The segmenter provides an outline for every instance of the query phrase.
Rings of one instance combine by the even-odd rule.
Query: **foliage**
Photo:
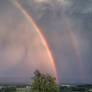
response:
[[[5,87],[7,88],[3,88],[1,92],[15,92],[16,90],[16,88],[14,87]]]
[[[32,92],[59,92],[59,87],[56,83],[56,79],[55,78],[50,76],[51,75],[45,74],[40,73],[38,70],[34,72],[34,77],[31,79],[33,79],[32,88]]]

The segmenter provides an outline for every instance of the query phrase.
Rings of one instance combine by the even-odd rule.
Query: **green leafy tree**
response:
[[[51,75],[40,73],[38,70],[34,72],[34,77],[32,78],[33,80],[32,86],[32,90],[30,91],[35,92],[60,92],[59,87],[56,83],[56,78],[49,76]]]

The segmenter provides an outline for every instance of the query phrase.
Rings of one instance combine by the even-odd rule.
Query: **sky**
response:
[[[47,41],[54,58],[56,66],[56,68],[60,83],[92,83],[92,48],[91,50],[92,44],[92,40],[91,42],[92,36],[92,6],[92,0],[17,0],[27,12],[31,15],[35,22],[37,24]],[[39,69],[40,71],[49,73],[52,75],[54,75],[51,63],[50,62],[47,51],[38,35],[35,31],[32,25],[23,14],[19,8],[15,5],[13,0],[0,0],[0,75],[1,79],[4,78],[8,81],[17,81],[21,80],[22,81],[26,80],[29,76],[31,77],[33,73],[36,69]],[[8,79],[12,77],[12,80]]]

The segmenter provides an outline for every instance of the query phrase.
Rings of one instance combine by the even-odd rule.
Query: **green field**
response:
[[[15,91],[18,92],[26,92],[24,91]]]

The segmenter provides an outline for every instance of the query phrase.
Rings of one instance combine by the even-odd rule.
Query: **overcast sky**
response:
[[[41,30],[47,40],[49,46],[52,52],[56,65],[60,83],[66,82],[75,83],[81,83],[79,82],[86,83],[92,83],[92,48],[91,50],[92,44],[92,0],[18,0],[18,1],[29,13],[33,18]],[[28,77],[32,74],[35,69],[39,69],[44,72],[48,72],[52,74],[53,74],[53,70],[45,48],[42,43],[39,37],[33,28],[32,25],[18,8],[14,5],[13,0],[0,0],[0,76],[3,77],[13,77],[17,78],[22,76],[23,77]],[[69,34],[71,33],[72,35]]]

